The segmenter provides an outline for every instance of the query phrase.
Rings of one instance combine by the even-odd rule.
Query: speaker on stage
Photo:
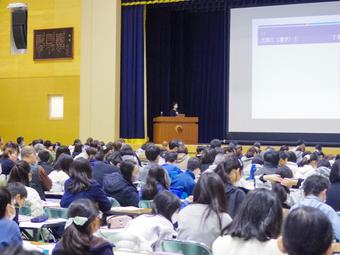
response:
[[[14,42],[17,49],[27,49],[27,8],[26,10],[22,9],[12,10],[12,30]]]

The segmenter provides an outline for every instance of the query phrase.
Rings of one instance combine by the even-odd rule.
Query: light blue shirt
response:
[[[339,242],[340,240],[340,218],[336,211],[333,208],[326,204],[322,202],[320,198],[316,196],[312,195],[308,195],[301,201],[293,206],[290,210],[291,211],[297,208],[305,206],[308,206],[319,209],[321,211],[327,216],[331,223],[333,228],[333,232],[335,237]]]

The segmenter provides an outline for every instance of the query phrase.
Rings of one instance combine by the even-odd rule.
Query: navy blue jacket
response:
[[[106,212],[110,210],[111,208],[112,203],[111,202],[107,197],[100,186],[97,181],[93,180],[91,180],[91,187],[86,191],[79,192],[75,193],[71,193],[68,189],[68,186],[72,183],[73,179],[71,178],[65,182],[64,187],[65,192],[60,202],[61,207],[66,208],[68,208],[70,204],[74,201],[78,199],[89,199],[98,204],[99,208],[102,212]]]
[[[97,237],[93,237],[91,241],[89,252],[90,255],[113,255],[113,248],[115,246],[106,241],[102,239]],[[61,244],[62,243],[58,242],[52,252],[52,255],[62,255],[61,250]]]
[[[327,197],[326,204],[327,204],[332,207],[336,212],[340,211],[340,195],[339,197],[340,191],[340,183],[332,183],[329,188],[327,192]]]
[[[133,206],[138,207],[139,201],[139,195],[137,189],[132,183],[127,181],[121,174],[120,172],[116,172],[108,175],[105,175],[103,179],[103,183],[104,191],[110,196],[114,198],[119,202],[121,206]]]
[[[109,164],[102,161],[95,160],[91,160],[90,163],[92,170],[92,178],[97,181],[100,185],[102,188],[103,184],[103,179],[104,175],[109,174],[116,172],[119,172],[119,170],[116,166],[112,165]]]
[[[234,218],[238,209],[240,205],[244,199],[246,195],[244,191],[240,188],[236,187],[231,184],[226,184],[225,187],[225,191],[227,202],[227,211],[231,218]]]
[[[176,194],[180,194],[180,198],[182,198],[184,199],[192,194],[193,190],[195,186],[195,177],[192,171],[188,170],[187,171],[176,176],[172,182],[170,188],[171,191]]]
[[[6,175],[10,175],[9,174],[14,165],[14,162],[8,158],[4,158],[1,160],[1,164],[2,174]]]

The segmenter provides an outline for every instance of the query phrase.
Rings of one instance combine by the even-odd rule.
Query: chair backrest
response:
[[[212,252],[210,248],[203,244],[191,241],[187,241],[173,240],[164,239],[159,241],[158,248],[161,251],[167,252],[176,253],[187,255],[212,255]]]
[[[47,216],[52,219],[59,218],[68,219],[68,214],[67,216],[68,210],[67,208],[45,208],[44,211],[46,216]]]
[[[153,200],[140,200],[139,203],[139,208],[148,208],[152,209],[153,207]]]

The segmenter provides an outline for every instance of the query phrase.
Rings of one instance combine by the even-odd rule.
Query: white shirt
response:
[[[52,182],[52,186],[51,191],[54,192],[64,192],[64,185],[65,181],[69,179],[70,178],[64,171],[60,170],[59,171],[55,170],[48,175]]]
[[[146,244],[150,246],[159,240],[164,239],[172,239],[176,233],[172,224],[169,220],[164,217],[160,215],[142,215],[130,221],[126,228],[126,231],[138,237],[143,240]]]
[[[232,237],[229,235],[225,235],[227,236],[220,237],[214,242],[212,247],[213,255],[271,255],[278,255],[282,254],[278,247],[277,240],[273,239],[269,240],[270,241],[261,242],[256,239],[251,239],[247,241],[237,237]]]
[[[43,214],[43,204],[37,191],[31,187],[25,186],[25,187],[27,191],[27,195],[26,202],[29,207],[30,207],[31,211],[31,216],[35,217],[40,216]]]

